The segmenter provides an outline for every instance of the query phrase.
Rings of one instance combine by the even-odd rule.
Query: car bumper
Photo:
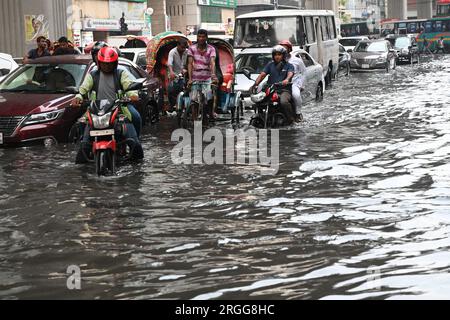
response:
[[[364,61],[366,62],[352,61],[350,63],[350,67],[353,69],[362,69],[360,70],[368,69],[366,70],[375,69],[382,69],[386,68],[386,61],[384,61],[380,62],[375,60],[376,61]]]

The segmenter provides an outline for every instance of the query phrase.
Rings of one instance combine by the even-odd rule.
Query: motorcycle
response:
[[[267,85],[263,86],[261,91],[251,94],[251,100],[254,106],[255,115],[251,119],[249,124],[257,128],[278,128],[284,126],[289,125],[288,120],[281,107],[280,100],[280,96],[277,91],[281,88],[290,88],[293,83],[289,83],[287,87],[283,87],[283,83],[279,82],[271,85]],[[251,80],[251,75],[248,70],[244,70],[244,74]]]
[[[81,149],[85,158],[94,161],[97,175],[99,176],[109,174],[114,175],[116,171],[116,165],[118,161],[125,161],[131,159],[136,145],[134,139],[125,139],[123,133],[126,129],[125,124],[130,122],[127,117],[120,113],[121,107],[129,104],[130,100],[125,96],[114,101],[102,100],[91,101],[86,111],[87,120],[83,117],[78,121],[82,123],[82,127],[88,125],[90,129],[90,139],[92,144],[92,148],[89,154],[85,154],[84,148]],[[142,89],[145,79],[137,79],[125,92],[138,90]]]

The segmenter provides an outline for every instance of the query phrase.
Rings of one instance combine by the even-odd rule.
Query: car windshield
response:
[[[374,43],[366,42],[360,42],[355,49],[355,52],[386,52],[386,44],[383,42],[372,42]]]
[[[66,87],[79,87],[83,78],[87,66],[79,64],[29,64],[23,66],[3,82],[0,86],[0,91],[5,92],[51,93],[67,92]]]
[[[300,40],[298,36],[300,34],[299,29],[300,29],[297,22],[297,17],[293,16],[294,17],[266,17],[247,19],[238,19],[236,23],[234,44],[236,48],[261,47],[271,47],[283,40],[288,40],[295,46],[300,44]]]
[[[271,53],[256,53],[252,54],[240,54],[236,59],[236,73],[242,73],[244,69],[248,69],[252,73],[261,73],[267,64],[272,61],[272,57]]]
[[[398,48],[408,48],[410,44],[409,38],[405,37],[401,37],[396,39],[395,44],[394,46]]]
[[[355,47],[361,39],[357,38],[359,39],[343,39],[339,40],[339,43],[346,47]]]

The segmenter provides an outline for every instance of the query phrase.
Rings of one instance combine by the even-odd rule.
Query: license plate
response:
[[[114,135],[115,132],[114,129],[110,129],[108,130],[94,130],[90,131],[90,136],[93,137],[103,136]]]
[[[365,69],[369,69],[370,67],[370,65],[368,64],[362,64],[362,68]]]
[[[2,145],[4,143],[3,138],[3,133],[0,132],[0,145]]]

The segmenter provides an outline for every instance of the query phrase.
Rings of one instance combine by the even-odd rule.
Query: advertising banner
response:
[[[25,25],[25,40],[27,43],[35,41],[39,36],[45,36],[47,39],[49,36],[49,23],[47,18],[42,14],[40,15],[25,15],[24,19]]]

